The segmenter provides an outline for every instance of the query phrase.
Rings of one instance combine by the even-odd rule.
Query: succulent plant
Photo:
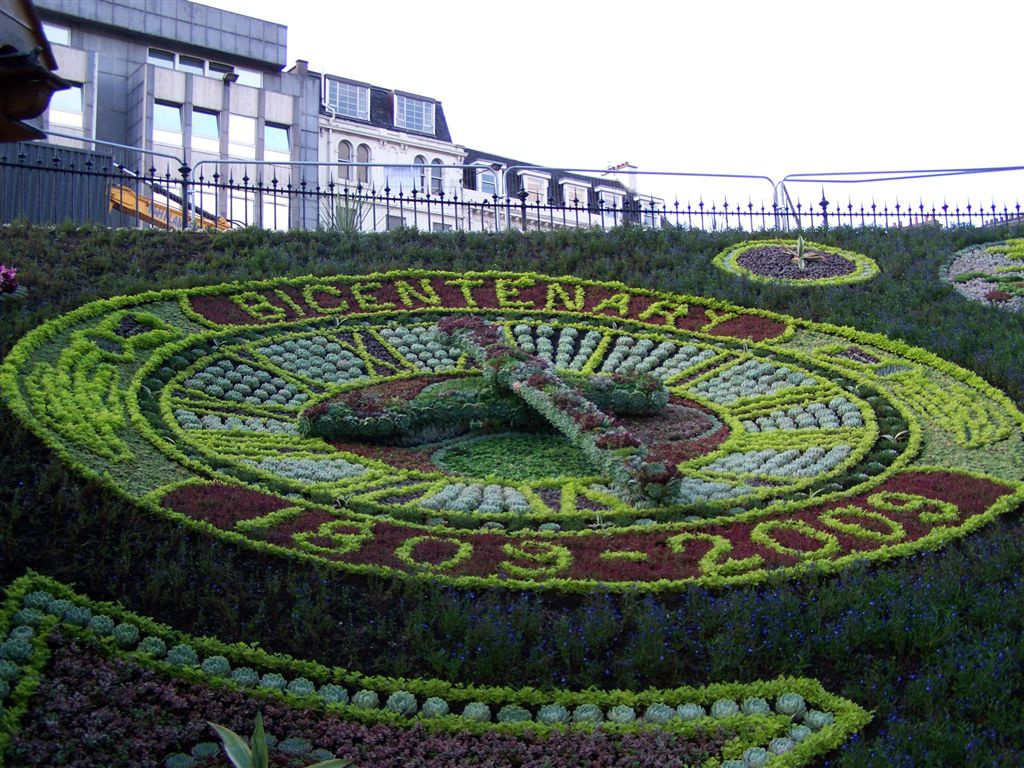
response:
[[[449,705],[443,698],[437,697],[428,697],[422,706],[421,710],[421,714],[426,717],[437,717],[449,714]]]
[[[685,721],[698,719],[702,717],[706,716],[706,711],[703,706],[693,703],[685,703],[680,705],[675,709],[679,718]]]
[[[6,680],[0,680],[0,700],[5,700],[9,696],[10,692],[10,683]]]
[[[657,702],[648,706],[644,714],[644,720],[649,723],[658,724],[665,724],[677,716],[676,709],[661,702]]]
[[[380,706],[379,696],[376,691],[366,689],[362,689],[352,696],[351,702],[354,706],[366,708],[376,708]]]
[[[812,733],[811,729],[805,725],[801,724],[796,724],[791,726],[788,732],[788,737],[792,739],[795,742],[799,742],[809,737]]]
[[[730,699],[717,699],[712,705],[710,713],[713,718],[720,719],[736,715],[740,710],[736,702]]]
[[[30,642],[35,635],[35,631],[31,626],[25,625],[18,625],[20,626],[15,626],[9,631],[8,638],[10,640],[17,640],[22,639]]]
[[[206,741],[200,742],[193,746],[191,750],[191,755],[198,760],[208,760],[215,757],[219,754],[220,750],[217,744],[213,742]]]
[[[233,681],[240,685],[247,687],[256,686],[259,682],[259,675],[255,670],[244,666],[233,669],[230,674]]]
[[[491,719],[491,711],[489,706],[482,702],[470,702],[463,708],[462,717],[475,722],[489,722]]]
[[[166,644],[161,638],[153,636],[147,636],[139,642],[137,650],[149,654],[155,658],[162,658],[167,652]]]
[[[761,747],[750,747],[743,752],[743,764],[749,768],[764,768],[768,763],[773,754]]]
[[[767,715],[771,714],[771,710],[770,706],[766,700],[760,697],[748,697],[741,703],[741,711],[746,715]]]
[[[46,610],[51,614],[59,618],[63,618],[66,611],[70,609],[73,605],[68,599],[54,599],[48,603]]]
[[[20,637],[6,640],[0,643],[0,659],[6,659],[15,662],[24,663],[31,659],[32,653],[32,645],[30,640]]]
[[[85,606],[71,605],[64,611],[63,616],[64,620],[68,623],[83,627],[88,625],[92,617],[92,610]]]
[[[312,744],[308,739],[300,737],[289,737],[278,742],[276,748],[280,751],[291,756],[300,756],[308,754],[312,751]]]
[[[286,679],[279,673],[273,672],[269,672],[262,675],[259,681],[259,687],[264,688],[281,691],[285,690],[287,683]]]
[[[212,676],[226,676],[230,674],[231,670],[230,663],[226,657],[217,655],[207,657],[202,661],[201,668],[204,674]]]
[[[166,757],[164,763],[164,768],[194,768],[197,763],[196,759],[190,755],[182,753],[174,753]]]
[[[778,713],[794,717],[801,717],[806,710],[806,704],[804,698],[798,693],[787,692],[780,695],[776,701],[775,709]]]
[[[768,750],[774,755],[783,754],[792,750],[795,746],[795,742],[792,738],[786,737],[776,737],[769,743]]]
[[[385,704],[385,708],[403,715],[409,716],[415,714],[418,710],[418,704],[416,698],[410,693],[403,690],[399,690],[390,694]]]
[[[538,712],[537,717],[538,722],[546,724],[561,724],[568,723],[571,718],[569,711],[563,705],[556,703],[550,703],[542,706]]]
[[[132,624],[119,624],[114,630],[114,642],[118,644],[118,647],[125,648],[133,648],[138,642],[138,627]]]
[[[90,620],[87,627],[92,631],[98,634],[107,635],[112,634],[115,627],[114,621],[111,617],[104,615],[94,615]]]
[[[348,692],[344,687],[334,684],[329,683],[321,686],[318,693],[325,703],[330,704],[336,703],[341,704],[347,704],[349,700],[349,696]]]
[[[834,722],[834,714],[816,710],[808,710],[803,717],[804,724],[815,731],[830,725]]]
[[[507,722],[527,722],[532,720],[532,716],[530,712],[521,706],[514,704],[506,704],[501,708],[497,714],[497,721],[502,723]]]
[[[54,599],[53,595],[46,591],[38,590],[25,594],[22,599],[22,604],[25,608],[29,608],[41,611],[48,611],[50,605]]]
[[[0,661],[0,680],[7,681],[12,681],[16,679],[20,676],[20,668],[15,662],[5,659]]]
[[[297,677],[289,682],[286,689],[288,693],[298,696],[309,696],[314,694],[316,690],[315,684],[311,681],[303,677]]]
[[[12,625],[21,625],[37,627],[40,625],[45,617],[45,613],[38,609],[34,608],[21,608],[12,615],[11,620]]]
[[[185,643],[176,645],[167,651],[166,660],[168,663],[181,666],[194,666],[198,665],[198,657],[191,645]]]
[[[611,707],[607,712],[607,717],[608,721],[616,723],[633,723],[636,719],[636,714],[634,708],[627,705],[622,704]]]

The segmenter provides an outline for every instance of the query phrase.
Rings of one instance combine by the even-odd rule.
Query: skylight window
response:
[[[368,87],[331,79],[327,79],[327,97],[326,104],[329,109],[337,114],[344,116],[362,120],[369,120],[369,89]]]
[[[433,102],[408,97],[400,94],[395,94],[395,126],[422,133],[435,134],[434,120],[435,112]]]

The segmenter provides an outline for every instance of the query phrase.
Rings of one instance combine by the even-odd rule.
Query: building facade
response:
[[[295,160],[317,160],[319,91],[302,61],[285,72],[286,26],[187,2],[150,2],[142,5],[132,0],[36,0],[36,6],[63,76],[74,85],[54,98],[39,124],[53,143],[112,152],[143,174],[150,169],[176,178],[187,165],[192,185],[184,188],[191,205],[234,224],[284,228],[303,225],[282,191],[304,180]],[[137,153],[69,138],[82,137],[146,150]]]
[[[110,208],[144,225],[177,226],[382,230],[405,226],[427,231],[536,227],[614,226],[628,220],[635,191],[615,177],[601,178],[546,169],[454,143],[440,100],[311,70],[302,59],[286,70],[286,26],[181,0],[34,0],[61,74],[73,87],[57,93],[38,123],[51,144],[96,154],[96,162],[111,165],[130,181],[109,183]]]

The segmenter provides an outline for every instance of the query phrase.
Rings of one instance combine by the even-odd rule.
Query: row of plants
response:
[[[569,728],[604,729],[617,737],[655,727],[687,739],[714,731],[727,734],[721,746],[723,762],[703,763],[756,768],[767,765],[798,766],[840,743],[869,720],[868,713],[805,679],[785,679],[749,685],[726,685],[633,693],[622,691],[548,691],[451,685],[440,681],[376,678],[266,653],[255,648],[185,635],[114,605],[89,602],[57,582],[30,574],[9,586],[0,628],[8,627],[0,647],[0,709],[7,735],[17,734],[19,722],[46,671],[50,651],[46,641],[55,633],[169,676],[212,687],[249,693],[257,706],[267,699],[302,709],[320,709],[341,720],[409,726],[415,722],[430,730],[478,735],[492,729],[511,734],[531,733],[543,736]],[[186,753],[176,753],[169,766],[187,763]]]

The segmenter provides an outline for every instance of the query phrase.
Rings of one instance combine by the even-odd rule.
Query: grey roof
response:
[[[612,178],[606,178],[578,173],[548,169],[543,166],[474,149],[466,148],[466,157],[464,161],[465,165],[499,163],[506,168],[516,166],[536,167],[540,170],[549,174],[554,185],[558,185],[564,181],[579,180],[593,187],[602,186],[618,189],[624,194],[629,194],[629,190],[620,182]]]

